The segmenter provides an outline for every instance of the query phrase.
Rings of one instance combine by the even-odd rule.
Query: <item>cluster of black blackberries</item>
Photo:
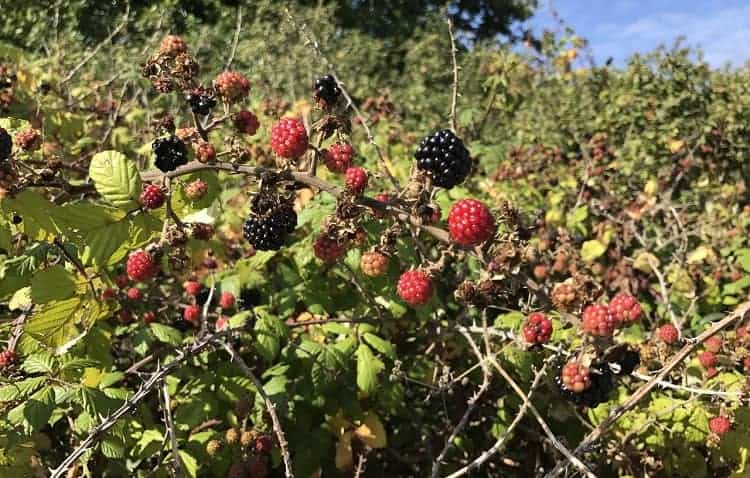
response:
[[[594,408],[602,403],[607,402],[614,387],[614,381],[613,374],[606,362],[598,364],[592,364],[589,369],[590,386],[581,392],[575,392],[566,388],[563,382],[561,373],[557,373],[555,379],[555,383],[561,395],[576,404]]]
[[[216,99],[211,95],[197,92],[194,92],[187,95],[186,99],[193,113],[204,116],[209,114],[216,105],[217,103]]]
[[[155,139],[152,144],[152,149],[156,157],[155,162],[155,166],[164,173],[169,172],[174,170],[188,162],[188,150],[184,143],[174,134],[169,136]]]
[[[256,250],[279,250],[284,244],[288,235],[292,233],[296,227],[297,223],[297,215],[293,208],[290,204],[282,204],[269,210],[259,213],[255,211],[248,217],[243,226],[243,235],[253,246]]]
[[[468,151],[461,140],[452,131],[445,129],[436,132],[422,139],[415,153],[418,169],[426,171],[435,185],[449,189],[462,182],[467,177],[471,170],[472,162]]]
[[[332,75],[329,74],[317,79],[314,87],[316,100],[322,100],[326,105],[330,106],[336,103],[341,93],[341,91],[335,79]]]
[[[0,127],[0,161],[3,161],[9,158],[12,152],[12,139],[9,133],[4,129]]]

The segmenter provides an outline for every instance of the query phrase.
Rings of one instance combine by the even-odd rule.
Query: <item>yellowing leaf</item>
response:
[[[607,246],[603,244],[597,240],[591,240],[583,243],[581,251],[581,257],[583,261],[588,263],[592,262],[603,255],[606,250]]]
[[[647,273],[651,273],[654,267],[658,267],[660,263],[657,257],[650,253],[646,252],[642,252],[636,256],[633,265],[634,268],[642,272]]]
[[[350,431],[344,434],[339,440],[336,445],[335,465],[339,470],[344,471],[352,469],[353,465],[353,453],[351,444],[352,432]]]
[[[361,425],[354,430],[355,437],[369,447],[375,449],[384,448],[387,444],[387,438],[385,428],[377,415],[373,412],[368,412],[365,416]]]
[[[81,383],[85,386],[89,388],[97,388],[102,379],[103,374],[101,370],[96,368],[86,368],[81,379]]]
[[[705,245],[701,245],[690,253],[687,258],[687,264],[694,264],[702,262],[707,259],[715,258],[715,254],[712,248]]]
[[[675,154],[681,151],[686,143],[682,140],[670,140],[668,144],[669,149],[671,153]]]

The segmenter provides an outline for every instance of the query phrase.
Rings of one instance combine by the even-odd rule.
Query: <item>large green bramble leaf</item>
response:
[[[121,153],[114,151],[104,151],[94,155],[90,163],[89,174],[98,192],[110,203],[119,208],[130,210],[139,207],[138,198],[142,189],[141,179],[135,162],[127,158]]]
[[[377,390],[379,373],[385,369],[385,365],[373,353],[369,346],[361,343],[356,352],[357,362],[357,384],[359,388],[365,395],[369,395],[373,393]]]
[[[34,303],[39,304],[46,303],[55,300],[61,300],[69,298],[75,294],[76,288],[76,284],[75,277],[61,265],[57,265],[52,267],[38,271],[33,277],[31,281],[31,297]]]

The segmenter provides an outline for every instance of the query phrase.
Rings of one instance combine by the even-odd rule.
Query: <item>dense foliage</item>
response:
[[[273,2],[257,2],[240,17],[233,2],[199,2],[193,14],[185,2],[162,2],[158,8],[135,2],[126,25],[120,4],[77,26],[85,2],[74,2],[44,20],[24,5],[12,11],[0,53],[0,476],[56,476],[451,476],[523,476],[594,473],[598,476],[747,476],[750,420],[747,405],[750,341],[744,320],[750,276],[748,157],[750,147],[750,70],[715,71],[686,49],[633,57],[623,69],[583,65],[580,38],[545,36],[528,55],[485,40],[527,13],[525,2],[505,12],[506,2],[456,2],[468,12],[498,7],[475,32],[460,23],[458,34],[478,37],[470,50],[460,41],[454,73],[448,27],[433,2],[421,2],[420,15],[392,9],[378,33],[361,28],[363,2],[300,4],[287,13]],[[93,36],[84,29],[103,21],[105,36]],[[460,97],[452,96],[456,72]],[[178,21],[159,10],[180,12]]]

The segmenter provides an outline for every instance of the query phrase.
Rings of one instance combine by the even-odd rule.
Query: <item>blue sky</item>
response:
[[[715,68],[730,63],[737,68],[750,59],[750,0],[539,0],[539,8],[535,16],[526,24],[537,34],[545,28],[554,29],[557,24],[551,14],[551,6],[559,13],[560,17],[580,35],[588,39],[590,48],[599,65],[612,56],[616,65],[623,65],[626,58],[633,53],[650,51],[660,45],[672,46],[676,38],[682,35],[686,37],[685,45],[700,46],[703,50],[705,59]]]

